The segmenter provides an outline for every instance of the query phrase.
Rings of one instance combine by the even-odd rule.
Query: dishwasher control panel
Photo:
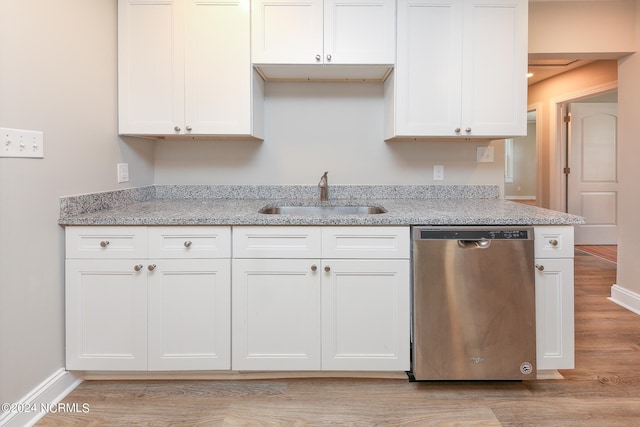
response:
[[[420,233],[419,238],[421,240],[429,239],[440,240],[529,240],[533,239],[533,228],[509,228],[497,227],[492,230],[490,226],[480,229],[465,229],[458,227],[449,229],[445,228],[419,228]]]

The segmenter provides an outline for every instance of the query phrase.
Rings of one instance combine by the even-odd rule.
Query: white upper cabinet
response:
[[[326,0],[253,0],[252,7],[252,62],[258,66],[263,74],[276,78],[370,78],[382,79],[395,61],[395,2],[391,0],[350,0],[346,1]],[[318,67],[314,70],[297,65],[330,65],[333,67]],[[358,69],[351,66],[368,65]]]
[[[119,0],[118,18],[119,23],[118,66],[119,82],[119,133],[133,135],[183,135],[262,136],[262,79],[252,71],[250,57],[250,21],[249,0]]]
[[[474,138],[506,137],[526,134],[527,90],[526,72],[527,66],[527,0],[463,0],[398,0],[398,47],[396,67],[392,75],[385,82],[385,99],[387,114],[385,138],[443,137],[452,138]]]

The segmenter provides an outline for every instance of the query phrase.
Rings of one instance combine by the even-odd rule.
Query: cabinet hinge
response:
[[[568,175],[569,173],[570,175],[570,167],[564,167],[563,169],[563,173]]]

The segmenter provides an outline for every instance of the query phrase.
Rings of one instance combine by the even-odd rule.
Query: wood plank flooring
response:
[[[617,245],[580,245],[575,248],[581,250],[588,253],[612,262],[617,263]]]
[[[395,379],[348,379],[342,378],[197,381],[86,381],[70,394],[63,402],[89,405],[89,413],[48,413],[37,426],[242,426],[249,425],[272,426],[331,426],[338,425],[361,426],[375,425],[494,426],[640,426],[640,317],[608,301],[611,285],[615,283],[616,265],[581,251],[576,251],[575,321],[576,329],[576,369],[561,371],[565,379],[516,382],[411,382]]]

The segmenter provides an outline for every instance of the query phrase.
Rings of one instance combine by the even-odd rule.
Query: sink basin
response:
[[[369,214],[381,214],[387,212],[385,208],[373,206],[267,206],[259,210],[260,213],[265,214],[294,215],[346,215]]]

